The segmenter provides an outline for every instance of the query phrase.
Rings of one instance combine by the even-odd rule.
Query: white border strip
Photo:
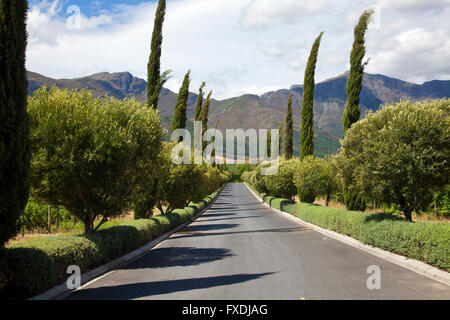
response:
[[[351,237],[326,229],[320,227],[314,224],[309,223],[297,217],[290,214],[271,207],[266,203],[256,194],[250,188],[245,182],[244,184],[254,197],[258,199],[262,204],[289,219],[296,222],[307,226],[323,234],[338,240],[344,243],[362,250],[366,252],[415,272],[444,284],[450,287],[450,273],[444,271],[420,261],[408,258],[379,248],[364,244],[361,242]]]

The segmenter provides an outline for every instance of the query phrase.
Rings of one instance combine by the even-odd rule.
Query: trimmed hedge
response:
[[[355,238],[363,243],[421,261],[450,272],[450,224],[444,223],[433,223],[421,222],[411,223],[392,215],[379,213],[373,214],[356,211],[348,211],[344,209],[320,206],[303,203],[293,203],[289,200],[271,197],[266,194],[260,194],[249,185],[251,189],[273,207],[291,214],[305,221],[336,232]]]
[[[138,248],[179,225],[183,224],[205,208],[218,195],[219,190],[198,203],[192,203],[183,209],[177,209],[167,214],[154,217],[150,219],[143,219],[123,222],[90,234],[57,236],[34,240],[25,243],[8,246],[6,250],[7,269],[0,279],[6,279],[5,283],[0,283],[0,298],[15,299],[27,298],[47,290],[65,281],[68,276],[66,272],[68,266],[77,265],[84,272],[104,264]]]

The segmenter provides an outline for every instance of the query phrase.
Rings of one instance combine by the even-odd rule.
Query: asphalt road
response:
[[[310,229],[283,216],[259,203],[243,184],[228,184],[213,206],[193,223],[160,244],[143,257],[98,279],[70,295],[67,299],[160,299],[169,300],[186,299],[190,300],[275,299],[450,299],[450,287],[425,277]],[[372,290],[367,289],[367,268],[372,265],[379,266],[381,271],[381,288]]]

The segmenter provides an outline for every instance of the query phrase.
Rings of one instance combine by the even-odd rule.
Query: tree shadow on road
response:
[[[135,283],[113,286],[106,286],[95,288],[88,288],[75,292],[66,299],[70,300],[126,300],[144,298],[150,298],[156,295],[161,295],[193,290],[214,288],[215,287],[230,285],[254,280],[274,274],[274,272],[269,273],[249,274],[238,274],[222,276],[208,277],[161,281]]]
[[[210,231],[219,230],[235,228],[235,227],[239,226],[239,224],[235,224],[229,223],[231,224],[196,224],[190,225],[182,230],[184,232],[191,232]],[[208,221],[210,220],[206,220],[204,221]]]
[[[230,249],[216,248],[206,248],[184,247],[168,247],[166,248],[158,248],[150,251],[150,253],[123,268],[124,270],[148,268],[161,268],[179,266],[193,266],[218,260],[233,256]]]

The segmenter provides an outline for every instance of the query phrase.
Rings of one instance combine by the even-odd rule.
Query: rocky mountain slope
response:
[[[294,149],[297,153],[299,149],[299,141],[300,115],[303,87],[299,85],[294,85],[289,89],[283,89],[266,93],[260,96],[249,94],[224,100],[213,100],[210,109],[210,127],[214,126],[220,119],[219,128],[223,129],[230,128],[254,129],[267,128],[278,128],[284,120],[289,92],[293,94],[294,128]],[[315,91],[315,104],[314,108],[315,118],[316,154],[321,155],[335,151],[339,146],[339,139],[343,137],[342,118],[346,100],[346,87],[348,72],[317,84]],[[361,106],[364,115],[370,110],[377,111],[383,104],[409,98],[413,100],[428,98],[450,98],[450,80],[434,80],[420,85],[381,75],[365,74],[361,96]],[[100,73],[76,79],[52,79],[36,73],[28,72],[29,90],[30,95],[41,86],[74,89],[86,88],[94,91],[95,96],[102,96],[109,95],[120,99],[132,97],[144,102],[146,98],[146,81],[133,76],[129,72],[115,73]],[[160,96],[159,108],[163,125],[169,129],[177,94],[167,89],[163,89]],[[197,95],[192,93],[189,98],[188,105],[188,116],[192,119],[194,112],[194,107]]]

